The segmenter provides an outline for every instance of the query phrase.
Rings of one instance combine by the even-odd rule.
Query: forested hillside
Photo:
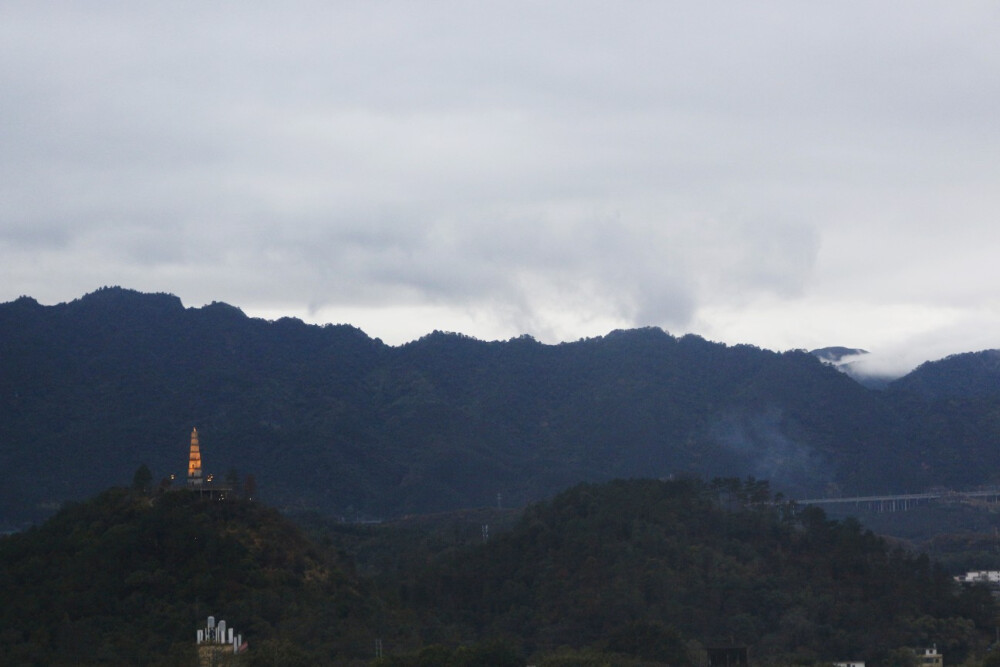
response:
[[[640,480],[578,485],[549,501],[526,508],[506,527],[481,536],[476,517],[463,515],[376,525],[336,524],[312,528],[313,540],[275,511],[250,502],[208,500],[185,490],[148,494],[143,489],[115,489],[64,509],[42,526],[0,539],[0,664],[63,665],[116,664],[192,665],[195,633],[210,613],[237,629],[250,644],[243,665],[381,664],[387,667],[510,665],[640,666],[704,664],[704,649],[717,644],[745,644],[758,664],[816,664],[848,659],[901,667],[914,664],[904,649],[936,644],[951,665],[983,658],[994,631],[996,605],[986,588],[962,588],[927,559],[891,547],[852,521],[830,521],[817,508],[802,509],[771,495],[766,481],[682,479],[668,482]],[[385,660],[371,664],[379,639]]]
[[[472,550],[441,557],[416,574],[398,573],[400,598],[437,622],[439,637],[514,638],[527,654],[552,654],[562,645],[612,656],[605,664],[629,664],[623,657],[673,665],[698,664],[698,651],[708,645],[750,645],[756,661],[771,664],[813,664],[853,658],[889,665],[897,648],[937,644],[953,665],[985,647],[991,637],[996,607],[986,588],[961,588],[926,558],[892,548],[854,521],[831,521],[817,508],[800,509],[772,497],[766,482],[729,479],[709,483],[689,479],[670,482],[638,480],[578,485],[549,501],[528,508],[514,529]]]
[[[90,500],[66,507],[42,526],[0,539],[0,644],[4,650],[0,663],[14,665],[190,665],[195,663],[195,632],[210,614],[227,621],[248,639],[260,664],[312,665],[369,656],[377,611],[366,584],[353,574],[351,563],[312,543],[276,511],[248,501],[208,501],[184,490],[151,497],[125,489],[111,489]]]
[[[921,490],[930,486],[994,483],[1000,470],[1000,399],[996,392],[964,397],[912,390],[903,380],[883,392],[871,391],[801,350],[778,353],[747,346],[725,346],[693,336],[675,337],[657,329],[621,331],[572,343],[544,345],[528,337],[490,343],[439,331],[404,346],[390,347],[350,326],[311,326],[290,318],[272,322],[249,318],[225,303],[187,310],[176,297],[105,288],[71,303],[45,307],[27,297],[0,306],[0,462],[6,474],[0,493],[0,527],[16,527],[49,514],[65,500],[81,498],[126,479],[144,462],[158,478],[184,471],[190,428],[199,428],[206,472],[256,475],[260,497],[280,506],[362,518],[492,505],[520,506],[582,481],[693,474],[705,477],[755,475],[791,496]],[[994,370],[974,382],[988,385]]]
[[[900,417],[899,438],[911,456],[919,457],[920,465],[933,472],[932,478],[943,486],[972,486],[978,484],[996,484],[1000,467],[1000,350],[987,350],[950,356],[939,361],[924,363],[912,372],[889,385],[886,398]]]

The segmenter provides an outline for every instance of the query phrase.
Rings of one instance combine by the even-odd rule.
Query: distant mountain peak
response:
[[[826,363],[837,366],[841,365],[846,357],[856,357],[869,354],[867,350],[859,348],[852,348],[840,346],[833,346],[811,350],[810,353]]]
[[[159,309],[178,312],[183,310],[183,304],[178,296],[166,293],[146,293],[131,289],[115,286],[104,286],[73,301],[68,305],[73,308],[103,308],[120,309],[124,308],[133,309]]]

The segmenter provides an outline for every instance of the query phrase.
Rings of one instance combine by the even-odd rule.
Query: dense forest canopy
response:
[[[486,537],[473,516],[374,525],[338,524],[310,528],[311,538],[273,510],[243,500],[211,501],[185,490],[148,495],[143,489],[114,489],[64,509],[42,526],[0,540],[0,640],[5,648],[5,664],[192,664],[195,631],[211,613],[239,629],[251,647],[244,665],[369,664],[377,641],[384,650],[382,665],[635,665],[699,665],[714,644],[747,645],[760,664],[809,664],[858,659],[904,667],[908,648],[937,645],[951,664],[983,657],[993,634],[997,607],[986,588],[960,586],[927,559],[892,547],[853,521],[832,521],[816,508],[803,509],[772,495],[766,481],[681,479],[674,481],[633,480],[575,486],[546,502],[530,506]]]
[[[68,665],[96,664],[189,665],[195,661],[195,632],[210,614],[225,619],[251,640],[259,657],[269,653],[313,656],[307,664],[320,664],[333,655],[367,654],[369,630],[374,613],[364,585],[334,550],[317,547],[276,511],[244,500],[212,501],[185,490],[151,496],[133,490],[111,489],[86,502],[70,504],[41,526],[0,540],[0,643],[5,649],[3,664]]]
[[[666,664],[697,664],[697,648],[720,643],[751,645],[758,660],[806,663],[862,658],[885,663],[894,648],[937,644],[953,661],[982,648],[994,623],[995,603],[984,589],[961,589],[927,559],[890,546],[854,521],[831,521],[817,508],[800,509],[785,501],[774,502],[766,482],[726,479],[707,484],[692,478],[673,482],[641,480],[579,485],[548,502],[530,507],[511,531],[477,548],[473,554],[459,553],[437,562],[400,589],[404,600],[440,620],[455,636],[516,637],[526,651],[550,652],[564,645],[649,659]]]

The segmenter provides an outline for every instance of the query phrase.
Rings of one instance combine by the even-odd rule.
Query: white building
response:
[[[955,580],[961,583],[985,583],[989,584],[1000,585],[1000,571],[970,571],[965,574],[956,576]]]
[[[236,635],[233,628],[227,628],[226,620],[221,620],[216,624],[215,616],[208,616],[205,628],[197,630],[197,645],[200,664],[204,666],[215,664],[217,657],[223,654],[239,654],[247,649],[247,645],[243,640],[241,633]]]

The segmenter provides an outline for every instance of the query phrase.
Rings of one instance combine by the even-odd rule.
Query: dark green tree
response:
[[[131,487],[133,492],[144,495],[148,495],[152,487],[153,476],[147,465],[143,462],[136,471],[133,477]]]

